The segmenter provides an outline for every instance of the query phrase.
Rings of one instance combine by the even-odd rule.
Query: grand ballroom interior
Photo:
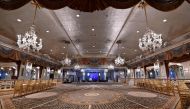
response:
[[[190,0],[0,0],[0,109],[190,109]]]

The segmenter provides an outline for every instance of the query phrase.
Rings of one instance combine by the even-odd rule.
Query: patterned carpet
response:
[[[175,97],[161,94],[141,89],[129,87],[121,84],[97,84],[99,85],[93,84],[92,85],[86,84],[63,84],[53,89],[38,93],[29,95],[22,97],[18,98],[14,98],[12,99],[14,106],[15,104],[16,109],[148,109],[146,108],[152,109],[156,109],[169,108],[170,104],[174,103],[175,101]]]

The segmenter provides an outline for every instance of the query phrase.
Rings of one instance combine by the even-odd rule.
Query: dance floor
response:
[[[15,104],[16,109],[144,109],[148,108],[150,109],[154,108],[155,109],[168,108],[172,106],[173,106],[176,101],[176,97],[172,96],[161,94],[146,90],[137,88],[135,87],[131,87],[121,84],[61,84],[63,85],[58,85],[56,88],[42,92],[37,93],[21,97],[19,97],[11,99],[11,100],[14,106]]]

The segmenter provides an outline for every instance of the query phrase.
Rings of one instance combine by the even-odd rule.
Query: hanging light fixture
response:
[[[113,70],[114,69],[114,65],[110,64],[109,66],[108,64],[108,69]]]
[[[78,64],[77,63],[74,67],[75,70],[79,70],[80,69],[80,65]]]
[[[70,66],[71,64],[71,60],[72,59],[68,58],[68,45],[71,43],[69,41],[65,41],[65,42],[67,45],[67,51],[65,59],[61,62],[63,65]]]
[[[78,55],[77,58],[77,62],[75,66],[74,67],[75,70],[80,70],[80,65],[78,63]]]
[[[35,9],[35,12],[32,26],[30,27],[29,31],[28,31],[23,35],[20,34],[16,36],[18,37],[17,41],[17,44],[19,47],[20,48],[24,50],[28,49],[26,50],[30,51],[31,50],[35,52],[35,51],[40,52],[38,51],[42,49],[42,39],[39,39],[37,42],[37,38],[38,38],[36,34],[34,22],[35,20],[37,9],[39,6],[36,2],[35,5],[36,5]]]
[[[115,63],[117,66],[124,65],[125,61],[120,55],[119,50],[120,50],[119,47],[120,42],[121,43],[120,39],[118,42],[117,40],[118,48],[118,53],[119,53],[117,58],[115,59]]]
[[[142,38],[139,39],[139,48],[143,51],[155,51],[157,49],[161,48],[163,43],[162,34],[158,34],[154,32],[154,31],[149,28],[147,14],[145,5],[147,4],[143,1],[145,0],[142,0],[139,6],[139,7],[143,9],[145,13],[146,23],[146,27],[147,25],[146,31]]]
[[[119,66],[124,64],[124,59],[120,56],[118,56],[115,60],[115,64]]]

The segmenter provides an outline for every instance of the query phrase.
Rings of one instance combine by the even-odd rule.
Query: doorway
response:
[[[107,82],[107,72],[105,72],[105,69],[83,69],[82,76],[82,81],[85,82]]]

